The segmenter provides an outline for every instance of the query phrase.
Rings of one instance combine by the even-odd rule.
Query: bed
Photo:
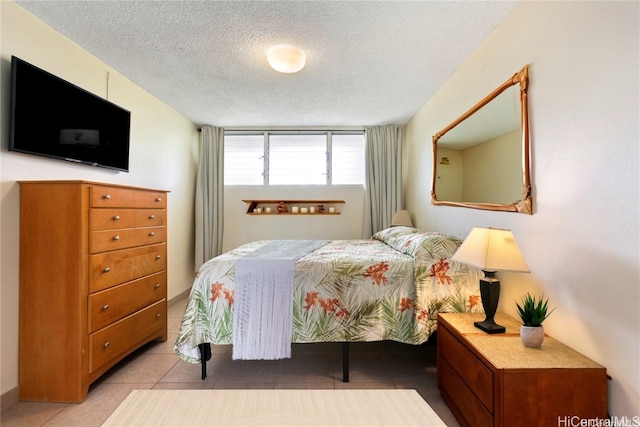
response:
[[[295,260],[295,272],[292,280],[293,308],[291,315],[291,343],[335,342],[344,344],[352,342],[364,342],[389,340],[416,345],[426,342],[436,329],[438,312],[473,312],[482,310],[478,287],[481,270],[449,260],[462,242],[458,238],[440,233],[422,231],[416,228],[400,226],[382,230],[369,239],[327,241],[317,245],[315,249]],[[174,348],[176,355],[185,362],[202,364],[202,377],[206,377],[206,361],[210,356],[210,344],[233,344],[236,279],[236,265],[239,259],[249,256],[268,245],[271,241],[255,241],[241,246],[206,262],[200,269],[193,284]],[[348,382],[348,361],[342,372]]]

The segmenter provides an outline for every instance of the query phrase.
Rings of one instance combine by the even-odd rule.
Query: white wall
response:
[[[131,185],[169,190],[168,203],[168,273],[168,293],[170,298],[189,288],[193,279],[193,204],[198,133],[194,124],[58,33],[11,2],[0,1],[1,28],[0,91],[1,148],[0,153],[1,201],[0,235],[1,371],[1,390],[2,394],[18,386],[18,308],[19,280],[18,262],[19,222],[19,191],[18,180],[52,180],[61,179],[84,180]],[[132,112],[130,164],[130,173],[122,173],[7,151],[9,104],[10,64],[12,54],[101,96],[106,96],[106,73],[110,74],[108,99]],[[55,266],[50,267],[55,275]]]
[[[605,366],[612,377],[609,389],[609,410],[612,415],[640,416],[640,368],[639,139],[639,2],[530,2],[521,3],[408,124],[406,153],[406,202],[420,228],[447,232],[464,238],[473,226],[494,226],[512,229],[531,270],[531,274],[500,274],[503,285],[499,310],[516,316],[514,301],[527,291],[550,296],[550,305],[558,308],[545,323],[547,333]],[[431,137],[526,64],[530,64],[529,102],[532,149],[533,215],[493,212],[453,207],[431,206],[429,196],[432,168]]]

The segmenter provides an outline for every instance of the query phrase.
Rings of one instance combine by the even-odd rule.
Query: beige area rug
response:
[[[186,427],[207,426],[260,426],[264,427],[305,426],[337,427],[342,426],[391,426],[395,427],[416,426],[446,426],[443,422],[415,390],[392,390],[134,390],[122,403],[103,425],[123,427],[144,426],[182,426]]]

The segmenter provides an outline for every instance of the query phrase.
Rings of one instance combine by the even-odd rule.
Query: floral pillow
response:
[[[460,239],[442,233],[434,232],[424,232],[418,229],[411,227],[393,227],[386,229],[374,234],[373,238],[384,242],[393,248],[408,255],[412,255],[417,261],[430,262],[451,258],[462,242]]]
[[[389,242],[397,238],[401,237],[405,235],[410,235],[422,232],[418,229],[413,227],[405,226],[394,226],[389,228],[382,230],[374,234],[372,238],[386,243],[392,246]]]

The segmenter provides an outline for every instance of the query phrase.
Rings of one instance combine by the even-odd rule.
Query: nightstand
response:
[[[474,327],[473,322],[484,320],[484,313],[443,313],[438,316],[438,363],[437,374],[439,390],[461,426],[535,426],[539,427],[569,425],[571,420],[603,418],[607,417],[607,375],[604,367],[548,336],[540,349],[525,348],[520,341],[519,332],[521,323],[503,314],[496,314],[495,321],[507,328],[504,334],[487,334]]]

